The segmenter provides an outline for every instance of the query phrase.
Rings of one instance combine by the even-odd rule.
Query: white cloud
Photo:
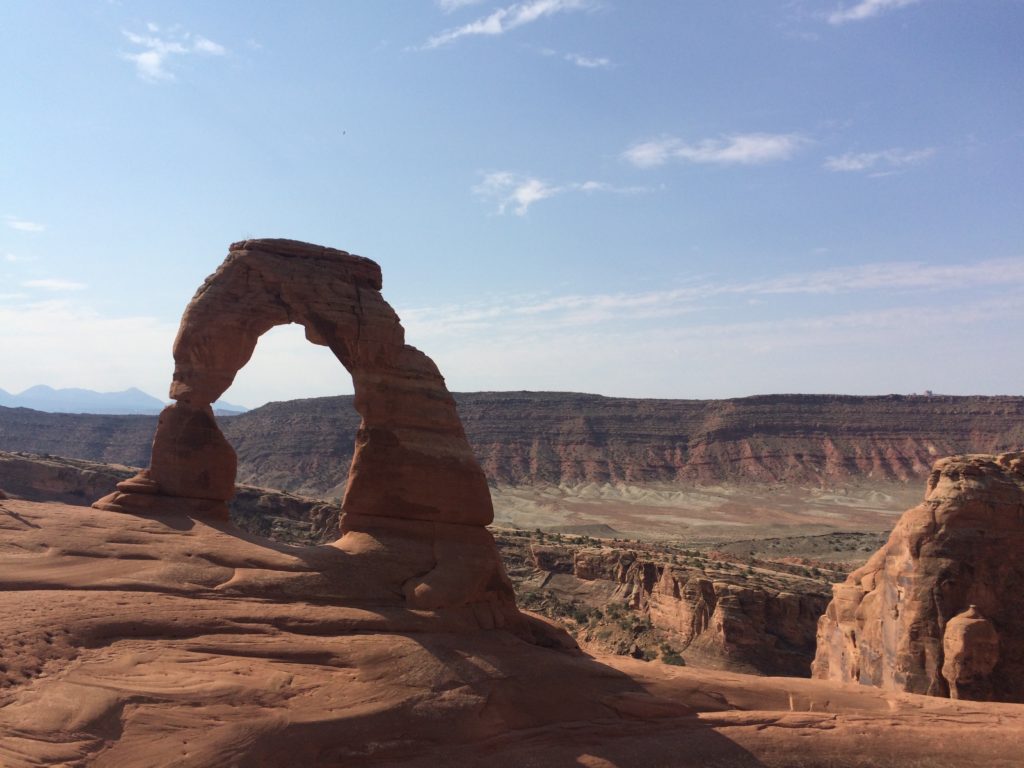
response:
[[[564,56],[565,60],[583,68],[607,68],[611,67],[611,63],[610,59],[602,57],[588,57],[573,53],[569,53]]]
[[[86,289],[88,286],[82,283],[60,279],[37,279],[26,281],[22,283],[23,287],[57,292],[72,291],[78,291]]]
[[[497,201],[499,214],[504,214],[510,209],[517,215],[524,216],[532,204],[567,192],[635,194],[651,191],[649,187],[621,187],[609,183],[592,180],[555,185],[537,178],[506,171],[486,173],[481,182],[473,188],[473,192],[479,196]]]
[[[123,58],[134,63],[139,78],[151,82],[175,79],[174,74],[168,70],[167,64],[170,57],[196,54],[218,56],[226,55],[227,48],[201,35],[194,35],[175,27],[162,32],[159,26],[151,22],[146,24],[149,35],[140,35],[127,30],[121,30],[124,37],[132,44],[142,49],[138,52],[121,54]]]
[[[207,38],[200,36],[195,36],[193,43],[193,50],[197,52],[213,55],[221,56],[226,55],[227,52],[225,47]]]
[[[406,310],[401,317],[430,333],[451,332],[500,326],[527,333],[545,327],[591,325],[611,321],[617,324],[688,315],[706,310],[711,302],[719,302],[734,297],[745,302],[752,297],[789,296],[821,296],[863,293],[901,295],[911,292],[962,291],[972,288],[997,287],[1024,287],[1024,257],[944,265],[916,261],[873,263],[786,275],[743,282],[696,281],[663,290],[601,294],[503,297],[489,302]]]
[[[21,219],[8,215],[5,219],[7,226],[12,229],[23,232],[38,233],[45,231],[45,226],[38,223]]]
[[[483,0],[436,0],[436,3],[444,13],[450,13],[472,5],[479,4]]]
[[[934,148],[927,148],[915,150],[904,150],[895,148],[881,151],[862,153],[846,153],[842,155],[828,157],[823,165],[826,169],[837,172],[852,172],[871,171],[900,168],[921,163],[935,154]]]
[[[410,343],[425,349],[440,367],[453,391],[518,389],[583,391],[635,397],[722,397],[774,392],[884,393],[929,390],[969,393],[1006,393],[1024,373],[1024,358],[1009,361],[1013,371],[994,369],[983,362],[1005,346],[1004,329],[1024,313],[1024,258],[935,265],[919,262],[877,263],[755,280],[697,280],[661,290],[590,294],[496,296],[470,303],[399,310]],[[936,369],[933,364],[937,339],[965,365]],[[845,294],[842,302],[820,300],[835,294]]]
[[[663,165],[670,160],[678,160],[696,163],[730,165],[751,165],[786,160],[793,156],[807,140],[796,134],[778,134],[753,133],[749,134],[738,134],[716,139],[706,139],[693,144],[674,137],[666,137],[633,145],[623,153],[623,157],[637,167],[646,168]]]
[[[922,0],[862,0],[852,6],[834,11],[828,17],[828,23],[835,25],[839,25],[850,22],[864,20],[878,15],[889,10],[893,10],[915,4]]]
[[[451,43],[461,38],[469,36],[499,36],[509,31],[549,16],[564,12],[582,10],[588,6],[590,0],[531,0],[527,2],[519,3],[495,10],[490,14],[458,27],[444,31],[430,38],[421,48],[426,49],[434,49]]]

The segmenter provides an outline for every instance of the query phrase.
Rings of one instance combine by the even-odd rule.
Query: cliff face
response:
[[[778,482],[827,486],[861,479],[911,481],[925,478],[935,458],[960,453],[1013,451],[1024,445],[1024,397],[876,397],[783,395],[712,401],[626,399],[567,393],[498,392],[454,394],[467,436],[490,482],[512,485],[671,482],[706,484],[725,482]],[[358,421],[350,396],[272,403],[239,416],[220,419],[223,431],[238,453],[240,481],[312,495],[340,495],[347,477]],[[147,463],[155,418],[79,416],[0,408],[0,450],[18,450],[137,465]]]
[[[819,625],[813,676],[938,696],[1024,702],[1024,454],[956,456],[935,463],[924,502],[903,515],[884,547],[834,591],[834,597]]]
[[[90,461],[143,467],[148,461],[157,420],[156,416],[126,416],[50,413],[23,408],[0,407],[0,450],[66,457]]]
[[[58,457],[0,451],[0,488],[11,496],[35,502],[59,502],[76,506],[87,505],[114,490],[116,484],[138,473],[137,468]],[[341,506],[319,499],[312,499],[270,489],[238,484],[230,504],[231,519],[246,531],[287,543],[314,544],[339,536]]]
[[[677,656],[686,663],[769,675],[808,676],[815,645],[815,628],[829,598],[823,581],[788,572],[777,564],[762,562],[744,568],[733,562],[692,552],[681,559],[666,550],[645,552],[611,546],[581,547],[533,543],[526,545],[517,569],[516,549],[525,546],[506,533],[497,537],[509,571],[527,605],[533,602],[576,629],[577,640],[586,648],[647,658]]]

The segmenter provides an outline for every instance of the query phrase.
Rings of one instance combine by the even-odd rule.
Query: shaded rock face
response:
[[[233,244],[224,263],[201,286],[185,311],[173,349],[175,367],[169,396],[176,401],[162,412],[157,425],[149,467],[94,504],[99,509],[147,514],[180,511],[227,520],[237,465],[236,454],[220,430],[211,408],[251,357],[259,336],[276,325],[301,323],[310,342],[327,346],[353,377],[356,409],[361,416],[343,504],[346,513],[338,546],[353,553],[383,557],[387,549],[413,545],[433,567],[411,574],[404,586],[405,597],[414,607],[431,608],[481,601],[500,606],[499,613],[514,615],[511,588],[503,571],[492,539],[484,527],[493,520],[493,510],[486,480],[471,451],[451,397],[436,366],[424,353],[404,343],[404,333],[398,317],[381,295],[381,272],[376,262],[338,250],[287,240],[251,240]]]
[[[532,545],[531,553],[535,567],[550,574],[543,585],[579,597],[591,591],[608,602],[622,604],[648,619],[652,627],[668,634],[673,646],[703,665],[771,675],[807,676],[808,665],[814,654],[816,622],[827,604],[827,596],[804,587],[804,592],[787,591],[797,587],[798,578],[787,584],[778,583],[778,575],[738,576],[731,581],[696,568],[650,560],[633,551],[602,548],[573,550],[567,547]],[[570,576],[579,581],[575,584],[567,580]]]
[[[943,638],[944,661],[942,673],[950,689],[950,697],[977,700],[989,700],[992,692],[991,676],[999,660],[999,637],[994,625],[982,616],[973,604],[969,609],[953,618],[946,626]]]
[[[842,584],[834,586],[834,597],[820,623],[813,676],[940,696],[1024,703],[1024,452],[998,455],[969,455],[943,459],[934,465],[924,503],[904,513],[885,546]]]

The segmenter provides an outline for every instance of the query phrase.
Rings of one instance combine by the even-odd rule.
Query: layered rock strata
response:
[[[375,262],[337,250],[293,241],[266,239],[233,243],[223,264],[202,284],[184,313],[173,349],[175,367],[169,395],[175,402],[164,410],[157,425],[149,467],[94,504],[98,509],[145,514],[182,513],[226,520],[236,474],[237,456],[216,422],[211,407],[250,358],[259,337],[272,327],[293,322],[303,326],[308,341],[328,347],[353,377],[355,407],[361,416],[344,498],[343,537],[334,545],[352,556],[352,568],[365,559],[390,557],[410,567],[401,589],[409,606],[429,609],[474,603],[484,606],[481,621],[498,624],[517,618],[511,589],[486,526],[494,516],[486,480],[471,451],[452,399],[436,366],[424,353],[404,343],[404,332],[398,317],[381,295],[381,271]]]
[[[472,448],[492,485],[578,485],[593,483],[673,483],[689,485],[747,482],[834,487],[856,482],[924,482],[936,458],[963,453],[999,453],[1024,446],[1024,397],[771,395],[725,400],[647,400],[552,392],[453,393]],[[243,415],[221,419],[221,427],[237,452],[240,481],[313,496],[334,497],[343,493],[360,419],[350,396],[270,403]],[[42,453],[137,466],[147,463],[156,417],[43,413],[0,406],[0,450]]]
[[[819,625],[813,676],[937,696],[1024,703],[1024,452],[995,455],[966,455],[939,460],[933,467],[924,502],[903,514],[885,546],[842,584],[834,586],[834,597]]]
[[[609,547],[574,548],[569,546],[532,544],[529,551],[538,574],[522,579],[510,568],[522,591],[548,593],[563,601],[607,613],[610,605],[623,606],[664,634],[662,638],[686,657],[687,663],[767,675],[806,676],[814,654],[816,624],[828,601],[823,585],[813,580],[775,570],[763,563],[744,572],[731,564],[704,560],[702,567],[660,561],[645,553]],[[620,651],[640,655],[644,649],[639,642]],[[586,637],[578,637],[587,649],[601,647],[600,643],[586,644]]]

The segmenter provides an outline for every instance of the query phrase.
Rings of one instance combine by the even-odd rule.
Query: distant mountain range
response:
[[[145,415],[160,414],[166,403],[136,388],[115,392],[99,392],[87,389],[73,388],[55,389],[45,385],[36,385],[16,395],[0,389],[0,406],[15,408],[28,408],[39,411],[55,413],[76,413],[114,415]],[[238,414],[246,412],[247,408],[220,401],[214,405],[214,410],[223,414]]]

